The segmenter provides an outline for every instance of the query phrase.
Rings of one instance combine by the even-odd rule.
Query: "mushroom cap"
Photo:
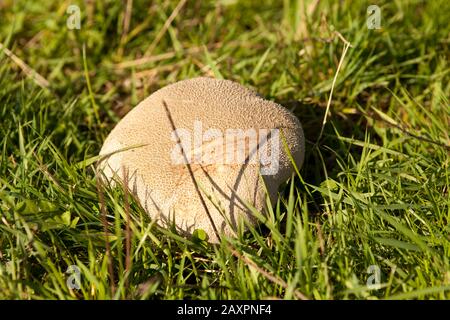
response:
[[[105,158],[100,167],[109,181],[128,181],[128,186],[147,213],[161,225],[175,225],[182,234],[189,236],[197,229],[205,230],[209,242],[219,241],[189,171],[191,169],[215,226],[221,235],[234,236],[239,225],[245,221],[253,224],[257,222],[247,205],[252,206],[260,212],[264,212],[267,194],[272,202],[276,199],[278,186],[290,177],[293,171],[291,160],[286,151],[285,142],[298,168],[302,165],[304,156],[304,137],[300,122],[294,115],[282,106],[264,99],[255,92],[233,81],[201,77],[177,82],[155,92],[140,103],[119,122],[107,137],[100,152]],[[125,180],[125,171],[129,177]],[[181,140],[182,146],[177,145]]]

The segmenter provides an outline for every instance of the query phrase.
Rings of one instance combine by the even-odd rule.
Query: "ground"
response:
[[[448,0],[424,1],[239,1],[233,0],[211,1],[47,1],[3,0],[0,4],[0,298],[6,299],[234,299],[450,299],[450,176],[449,37],[450,6]],[[307,139],[305,164],[280,190],[279,200],[256,227],[216,246],[197,239],[188,240],[154,224],[123,188],[106,188],[95,179],[95,165],[101,144],[114,125],[144,97],[169,83],[197,76],[209,76],[234,80],[285,106],[297,115],[303,125]],[[375,11],[367,10],[375,3]]]

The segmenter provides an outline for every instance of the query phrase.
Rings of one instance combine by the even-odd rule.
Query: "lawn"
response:
[[[52,1],[2,0],[0,4],[0,299],[450,299],[450,66],[450,4],[447,0],[425,1],[317,1],[313,0],[255,1],[136,0],[114,1]],[[234,80],[291,110],[302,123],[307,141],[305,163],[279,190],[279,200],[259,218],[261,223],[233,239],[225,239],[218,245],[184,237],[153,222],[125,188],[104,186],[96,177],[96,160],[104,139],[118,121],[140,101],[164,85],[199,75]],[[375,17],[366,10],[372,4],[379,5],[380,28],[368,28],[366,21]]]

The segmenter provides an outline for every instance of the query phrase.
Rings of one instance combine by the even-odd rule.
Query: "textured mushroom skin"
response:
[[[167,105],[176,128],[182,128],[194,132],[194,121],[201,121],[203,131],[213,128],[223,130],[230,129],[255,130],[277,128],[283,130],[279,140],[279,169],[277,174],[260,176],[260,166],[256,164],[230,164],[216,163],[205,165],[191,164],[195,179],[201,189],[215,225],[221,234],[229,236],[235,235],[237,226],[244,219],[251,223],[257,222],[245,205],[250,204],[260,211],[264,211],[266,200],[266,193],[261,178],[263,178],[271,201],[276,200],[277,190],[280,184],[288,179],[293,171],[291,162],[286,154],[282,140],[284,138],[298,167],[302,165],[304,154],[304,137],[300,123],[296,117],[285,108],[275,103],[264,99],[255,92],[244,87],[236,82],[202,77],[181,81],[167,86],[157,91],[141,102],[120,121],[106,139],[99,154],[108,156],[101,166],[105,177],[111,181],[115,179],[124,180],[124,172],[128,172],[128,185],[148,214],[162,225],[174,222],[180,232],[188,236],[196,229],[202,229],[208,234],[210,243],[218,241],[211,223],[200,201],[186,164],[174,164],[171,154],[176,144],[172,135],[173,129],[163,102]]]

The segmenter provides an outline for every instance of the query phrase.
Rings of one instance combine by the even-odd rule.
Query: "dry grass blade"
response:
[[[146,51],[144,55],[146,56],[150,56],[153,52],[154,48],[155,49],[159,42],[167,31],[171,24],[185,4],[187,0],[181,0],[175,8],[169,17],[165,22],[162,28],[157,35]]]
[[[146,64],[151,63],[167,60],[176,57],[177,53],[174,51],[170,51],[172,52],[168,52],[156,55],[149,56],[145,56],[134,60],[126,61],[118,63],[114,66],[117,70],[141,66]],[[195,54],[204,53],[205,46],[201,46],[185,47],[183,51],[184,56],[194,55]],[[224,44],[221,42],[217,42],[208,45],[205,47],[209,50],[213,50],[222,47]],[[227,43],[227,46],[231,48],[238,47],[242,48],[246,46],[236,41]],[[255,49],[260,46],[251,46]]]
[[[375,113],[378,117],[379,118],[373,117],[370,113],[364,112],[364,115],[370,118],[375,121],[381,121],[388,125],[389,126],[397,129],[401,131],[411,137],[421,141],[433,144],[446,149],[450,151],[450,145],[436,141],[426,137],[412,133],[411,131],[403,127],[402,125],[387,119],[381,111],[377,109],[372,106],[371,108]]]
[[[321,0],[314,0],[308,5],[307,9],[307,13],[309,17],[310,16],[313,14],[317,7],[320,1]]]
[[[10,50],[7,48],[1,43],[0,44],[0,50],[3,50],[8,57],[28,76],[29,76],[41,87],[45,89],[47,89],[50,85],[48,80],[47,80],[33,69],[29,66],[21,59],[17,56]]]
[[[260,267],[254,262],[250,259],[242,255],[236,250],[231,246],[229,248],[232,254],[236,257],[241,260],[248,265],[253,267],[254,268],[261,274],[269,280],[279,285],[285,289],[288,289],[289,286],[285,281],[269,272]],[[294,294],[297,299],[304,300],[309,300],[309,298],[304,294],[298,290],[294,290]]]
[[[133,0],[127,0],[126,9],[124,18],[123,33],[123,37],[124,35],[125,37],[129,30],[131,20],[131,16],[133,4]]]
[[[327,122],[327,118],[329,113],[330,108],[333,94],[336,81],[348,49],[351,45],[339,32],[335,31],[335,35],[344,42],[344,47],[340,59],[332,84],[329,97],[327,104],[325,113],[320,132],[315,145],[317,146],[323,134],[324,128]]]
[[[123,49],[123,47],[126,41],[126,38],[129,31],[131,19],[132,10],[133,6],[133,0],[127,0],[126,5],[123,21],[123,30],[120,41],[119,54],[121,57],[123,54],[124,47]]]
[[[319,242],[320,253],[323,257],[325,254],[325,248],[324,239],[321,226],[320,223],[317,223],[316,225],[317,229],[317,233]]]

